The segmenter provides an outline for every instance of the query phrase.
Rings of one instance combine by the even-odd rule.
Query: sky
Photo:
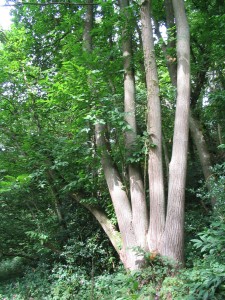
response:
[[[10,11],[10,7],[1,7],[5,4],[5,0],[0,0],[0,27],[2,27],[4,29],[9,29],[11,22],[11,20],[10,22],[11,17],[9,13]]]

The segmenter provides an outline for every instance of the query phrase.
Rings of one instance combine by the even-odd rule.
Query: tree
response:
[[[161,118],[158,82],[154,52],[154,45],[150,14],[150,1],[144,1],[141,5],[142,38],[145,62],[148,102],[148,132],[151,143],[149,151],[149,165],[148,169],[150,197],[150,220],[148,220],[144,198],[143,187],[139,173],[134,165],[128,165],[128,171],[130,189],[131,203],[123,187],[123,183],[119,174],[112,161],[105,137],[106,131],[106,125],[97,123],[95,128],[97,145],[101,152],[101,160],[104,173],[111,197],[114,206],[123,245],[120,254],[122,260],[126,268],[133,269],[140,267],[140,259],[135,254],[135,247],[140,247],[144,250],[148,249],[153,252],[165,255],[175,260],[183,261],[183,234],[184,212],[184,198],[187,158],[190,81],[189,31],[183,3],[179,1],[173,1],[174,9],[178,29],[177,36],[178,82],[179,82],[175,123],[174,140],[172,159],[170,164],[168,204],[167,218],[165,215],[165,206],[163,177],[162,154]],[[130,34],[123,34],[124,71],[125,119],[131,129],[125,135],[126,150],[130,153],[136,138],[136,131],[134,89],[134,78],[130,62],[132,58]],[[89,41],[87,49],[91,49],[87,26],[85,26],[85,42]],[[120,1],[121,10],[125,10],[127,16],[128,2]],[[141,225],[138,220],[140,216],[143,221]],[[148,233],[145,229],[149,223]],[[86,23],[89,19],[87,12]],[[124,26],[126,31],[128,27]]]
[[[28,35],[33,38],[28,46],[31,64],[38,65],[44,75],[37,80],[46,94],[42,102],[45,108],[39,106],[38,115],[42,116],[41,122],[43,135],[37,140],[46,139],[46,148],[49,132],[54,138],[51,144],[59,147],[47,147],[51,164],[44,162],[48,173],[53,167],[55,175],[51,177],[51,186],[55,185],[58,194],[65,191],[94,215],[108,236],[126,268],[133,269],[140,267],[143,263],[143,256],[138,254],[137,248],[164,255],[179,261],[183,261],[183,235],[184,201],[188,137],[187,123],[189,112],[190,79],[189,62],[189,31],[182,1],[165,2],[166,16],[160,10],[163,2],[158,2],[156,6],[151,1],[144,1],[140,4],[121,0],[118,7],[117,2],[100,3],[95,6],[91,0],[83,8],[82,3],[75,7],[59,5],[44,7],[44,18],[40,13],[40,7],[30,8],[25,12],[19,7],[16,14],[23,19]],[[173,85],[177,87],[177,97],[173,144],[171,160],[169,167],[167,196],[167,181],[164,175],[165,167],[162,156],[162,125],[165,120],[161,118],[162,86],[161,75],[163,71],[158,59],[160,41],[156,41],[153,31],[157,34],[157,18],[156,9],[162,24],[166,19],[168,30],[172,37],[164,47],[166,62]],[[194,92],[204,85],[204,75],[194,70],[194,87],[192,94],[197,98],[201,97]],[[145,127],[144,101],[140,102],[140,85],[143,90],[145,82],[147,87],[147,131]],[[174,51],[174,25],[177,29],[177,56]],[[143,83],[143,73],[140,66],[143,62],[144,53],[146,79]],[[147,155],[149,183],[145,183]],[[199,60],[200,55],[197,43],[193,51]],[[137,39],[140,35],[140,21],[142,21],[142,40]],[[34,123],[38,132],[38,121],[33,114]],[[191,127],[199,132],[196,121]],[[108,193],[104,184],[103,174],[107,183]],[[30,16],[34,17],[38,21],[34,24]],[[67,163],[67,171],[61,164]],[[72,31],[66,21],[70,20]],[[46,115],[52,122],[46,122]],[[54,122],[54,130],[49,130]],[[56,158],[60,158],[59,163],[55,163]],[[48,44],[48,38],[54,42]],[[56,111],[49,111],[54,106]],[[154,18],[154,29],[151,22]],[[174,24],[173,11],[176,19]],[[198,81],[199,76],[203,79]]]

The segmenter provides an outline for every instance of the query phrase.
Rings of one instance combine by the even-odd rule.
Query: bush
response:
[[[11,259],[5,259],[0,262],[0,281],[11,279],[23,274],[23,273],[25,270],[25,261],[23,258],[17,257],[15,257]]]
[[[52,299],[48,297],[50,287],[50,283],[48,279],[49,272],[48,271],[48,266],[44,264],[40,264],[36,269],[28,267],[23,277],[12,280],[8,280],[5,284],[2,284],[0,288],[1,300],[25,300],[32,299],[39,300]]]

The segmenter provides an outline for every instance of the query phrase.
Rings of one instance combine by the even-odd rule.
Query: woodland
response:
[[[11,9],[12,24],[9,30],[0,29],[0,261],[0,300],[98,300],[177,300],[225,300],[225,116],[225,6],[223,0],[108,0],[18,1],[5,1]]]

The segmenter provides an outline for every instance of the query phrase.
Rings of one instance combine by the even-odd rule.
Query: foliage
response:
[[[6,282],[6,285],[2,284],[0,290],[1,299],[9,300],[14,299],[18,300],[33,299],[31,298],[38,299],[49,299],[48,296],[50,285],[48,278],[49,274],[48,267],[46,264],[40,264],[38,268],[32,268],[28,267],[24,273],[22,278],[21,276],[19,280],[13,280]]]
[[[0,280],[2,281],[10,279],[16,277],[20,276],[25,270],[26,265],[24,259],[19,257],[15,257],[12,259],[7,259],[1,260],[0,265]]]
[[[90,253],[86,252],[83,244],[80,250],[80,255],[79,254],[78,246],[70,247],[66,248],[63,256],[66,260],[65,264],[60,263],[52,265],[41,264],[37,267],[27,269],[22,278],[12,281],[7,281],[0,291],[4,298],[8,300],[13,294],[16,300],[24,300],[28,297],[39,299],[84,299],[122,299],[120,300],[138,299],[142,300],[153,299],[158,296],[164,279],[170,276],[174,276],[177,272],[177,268],[169,261],[165,258],[161,258],[156,255],[148,253],[145,254],[149,266],[142,270],[130,273],[126,273],[120,266],[112,275],[105,271],[101,271],[101,275],[96,275],[99,273],[98,266]],[[78,256],[83,256],[89,263],[86,268],[85,263],[78,260]],[[101,264],[106,264],[102,260]],[[73,253],[77,254],[74,257]]]
[[[73,197],[74,192],[81,195],[81,203],[101,208],[117,229],[117,221],[104,178],[94,134],[94,125],[98,123],[105,124],[107,129],[105,134],[110,146],[108,150],[123,177],[124,188],[128,189],[127,168],[129,164],[139,163],[146,178],[146,163],[148,159],[148,150],[155,147],[146,129],[146,86],[143,69],[143,56],[139,24],[139,5],[134,0],[129,12],[132,16],[128,27],[134,31],[133,40],[134,58],[132,63],[136,76],[137,141],[133,145],[132,153],[127,155],[124,145],[124,136],[130,129],[124,120],[123,103],[123,65],[121,32],[124,25],[124,16],[120,14],[115,1],[99,1],[95,9],[96,23],[92,35],[94,47],[92,53],[83,53],[84,20],[86,8],[81,5],[18,6],[13,10],[14,24],[9,32],[0,31],[0,209],[1,226],[0,231],[0,282],[0,299],[15,300],[42,299],[157,299],[224,299],[224,282],[225,216],[224,206],[225,164],[216,165],[212,176],[206,181],[211,187],[210,193],[204,186],[195,191],[202,176],[195,149],[190,145],[188,177],[188,188],[195,189],[194,194],[187,194],[186,222],[186,253],[187,267],[178,274],[176,268],[163,258],[145,253],[148,268],[137,273],[127,274],[117,267],[119,259],[107,237],[89,211],[76,202]],[[224,88],[224,14],[222,5],[217,1],[197,1],[187,0],[186,4],[192,36],[192,103],[202,124],[202,129],[210,143],[210,150],[216,163],[224,162],[225,123]],[[172,86],[162,50],[163,38],[155,41],[163,120],[163,134],[169,157],[171,152],[176,90]],[[154,19],[165,29],[166,24],[163,1],[153,3]],[[214,198],[218,201],[211,213],[210,198]],[[168,54],[174,56],[174,49],[170,48]],[[145,191],[148,198],[148,185]],[[212,43],[208,42],[210,35]],[[91,79],[92,87],[88,83]]]
[[[51,300],[64,299],[79,299],[83,300],[94,299],[119,299],[123,300],[134,299],[154,299],[155,289],[153,285],[149,283],[150,277],[146,275],[134,274],[127,274],[122,271],[120,271],[112,275],[107,275],[107,274],[96,277],[92,277],[83,271],[73,267],[63,266],[55,266],[51,273],[47,266],[43,266],[32,270],[28,270],[23,279],[18,280],[16,284],[9,283],[0,290],[3,299],[8,300],[13,296],[15,300],[24,300],[30,298]]]
[[[225,179],[225,164],[214,166],[214,176],[208,180],[210,180],[211,188],[210,193],[205,191],[204,186],[198,191],[199,197],[203,197],[203,202],[207,198],[215,197],[217,201],[210,219],[210,225],[203,230],[202,232],[198,233],[196,238],[191,241],[194,247],[193,252],[189,254],[193,261],[193,267],[188,268],[180,272],[180,276],[173,278],[166,278],[161,291],[162,299],[167,299],[169,296],[173,299],[201,300],[202,299],[208,300],[219,299],[224,299],[225,295],[225,268],[224,264],[225,254],[225,241],[224,237],[225,225],[225,216],[224,203],[225,195],[224,191]]]

